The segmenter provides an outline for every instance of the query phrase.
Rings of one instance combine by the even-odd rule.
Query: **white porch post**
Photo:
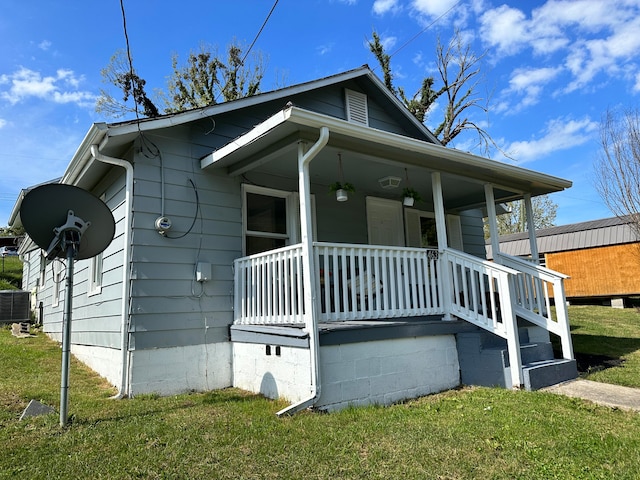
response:
[[[522,364],[517,319],[512,304],[513,287],[514,277],[510,274],[508,285],[502,285],[499,291],[508,292],[508,298],[500,298],[500,302],[503,320],[507,333],[507,343],[510,366],[511,379],[513,388],[521,388],[523,383],[522,372]],[[485,195],[491,242],[493,258],[496,263],[500,263],[498,258],[500,251],[498,235],[497,220],[493,187],[491,184],[485,184]]]
[[[446,226],[446,215],[444,205],[440,172],[432,172],[431,175],[433,198],[437,235],[438,248],[441,252],[448,247],[447,231]],[[447,267],[441,268],[447,265],[447,261],[439,260],[440,270],[438,274],[441,280],[439,283],[441,287],[441,296],[440,300],[445,312],[443,320],[450,321],[454,319],[451,313],[451,302],[453,293],[451,283],[450,273]]]
[[[486,184],[484,185],[488,221],[491,243],[493,259],[495,261],[500,250],[499,245],[496,210],[495,205],[495,200],[492,184]]]
[[[536,236],[535,231],[534,214],[532,205],[531,194],[524,194],[524,205],[526,213],[527,229],[529,237],[530,247],[531,256],[534,263],[539,264],[539,253],[537,247]]]

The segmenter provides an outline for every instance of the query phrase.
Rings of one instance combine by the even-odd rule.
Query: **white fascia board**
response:
[[[291,107],[277,113],[265,121],[261,123],[245,134],[233,140],[229,143],[201,159],[201,168],[204,169],[254,141],[267,133],[274,128],[284,123],[289,118],[289,114],[293,107]]]
[[[91,145],[100,143],[110,130],[106,123],[94,123],[89,130],[73,156],[62,177],[60,183],[74,185],[80,178],[93,158],[90,152]]]

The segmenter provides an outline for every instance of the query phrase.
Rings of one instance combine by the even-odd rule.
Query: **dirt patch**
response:
[[[601,355],[574,353],[579,373],[591,373],[622,365],[625,361],[623,359]]]

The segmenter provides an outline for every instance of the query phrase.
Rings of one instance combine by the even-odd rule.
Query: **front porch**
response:
[[[531,197],[569,188],[571,182],[443,147],[423,132],[389,128],[394,121],[379,109],[375,126],[288,105],[284,109],[202,159],[202,168],[230,177],[241,177],[243,204],[243,250],[247,255],[234,261],[234,324],[231,329],[234,346],[234,383],[245,377],[252,390],[263,391],[256,378],[265,379],[265,384],[292,385],[291,389],[275,389],[296,403],[280,413],[290,413],[324,401],[328,358],[321,325],[337,331],[335,326],[364,321],[369,329],[377,329],[376,322],[395,321],[409,323],[420,317],[443,324],[466,324],[488,332],[505,344],[501,367],[508,377],[503,383],[518,389],[527,383],[521,353],[519,327],[530,326],[544,333],[532,335],[548,343],[549,333],[559,336],[564,360],[574,361],[564,299],[563,276],[532,263],[502,255],[494,244],[494,262],[486,262],[482,218],[487,216],[492,240],[497,243],[497,210],[502,203],[524,199],[528,225],[533,225]],[[375,350],[388,351],[389,363],[399,366],[390,375],[389,392],[394,391],[393,377],[414,376],[411,384],[401,387],[406,399],[421,392],[449,388],[453,380],[460,385],[460,369],[456,331],[440,335],[425,335],[411,338],[355,341],[339,345],[349,358],[360,358],[360,364],[383,362]],[[273,343],[281,348],[265,359],[268,343],[235,342],[234,333],[250,325],[273,331],[295,344]],[[392,177],[419,192],[424,200],[415,208],[404,208],[400,192],[386,188],[383,179]],[[327,187],[354,179],[359,188],[348,202],[328,198]],[[432,377],[439,370],[453,372],[438,381]],[[358,366],[345,363],[341,368],[351,372]],[[530,229],[530,240],[535,253],[535,232]],[[445,366],[431,356],[452,361]],[[242,368],[254,374],[240,375]],[[340,401],[349,403],[348,394]]]
[[[481,329],[504,341],[508,358],[503,366],[505,378],[501,385],[519,388],[540,385],[529,379],[527,365],[539,360],[522,356],[522,327],[542,330],[559,336],[564,360],[573,361],[563,290],[563,276],[523,260],[499,256],[509,267],[486,261],[450,248],[434,249],[313,242],[310,282],[305,279],[303,245],[294,245],[238,259],[235,263],[235,320],[232,332],[236,385],[274,397],[282,396],[304,405],[306,397],[316,397],[313,403],[320,408],[340,408],[350,404],[387,403],[452,388],[460,384],[461,348],[470,345],[468,337],[464,342],[458,341],[458,334],[473,334]],[[313,373],[317,368],[322,392],[313,392]],[[552,309],[552,297],[557,305]]]

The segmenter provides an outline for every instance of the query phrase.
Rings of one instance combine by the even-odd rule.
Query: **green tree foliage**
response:
[[[101,72],[104,83],[115,87],[122,92],[122,98],[116,98],[106,89],[102,89],[96,107],[97,112],[116,118],[134,113],[149,117],[155,117],[164,113],[174,113],[215,104],[219,101],[229,101],[254,95],[259,92],[260,83],[263,77],[263,62],[260,54],[253,54],[252,65],[246,65],[246,55],[238,44],[230,44],[227,50],[227,57],[223,60],[211,46],[201,45],[199,52],[190,52],[185,65],[180,65],[178,55],[172,56],[172,72],[167,82],[168,94],[161,89],[157,89],[158,100],[164,103],[164,111],[157,107],[157,102],[152,101],[145,90],[146,81],[139,76],[131,67],[125,52],[121,49],[113,55],[108,65]]]
[[[263,64],[259,56],[255,66],[246,67],[242,57],[242,49],[237,45],[233,44],[228,47],[226,63],[219,58],[210,47],[203,45],[198,52],[191,52],[188,57],[186,65],[180,67],[178,56],[174,55],[172,59],[173,74],[168,81],[169,96],[165,98],[165,112],[170,113],[216,104],[221,97],[224,102],[252,96],[259,92],[260,83],[263,77]]]

